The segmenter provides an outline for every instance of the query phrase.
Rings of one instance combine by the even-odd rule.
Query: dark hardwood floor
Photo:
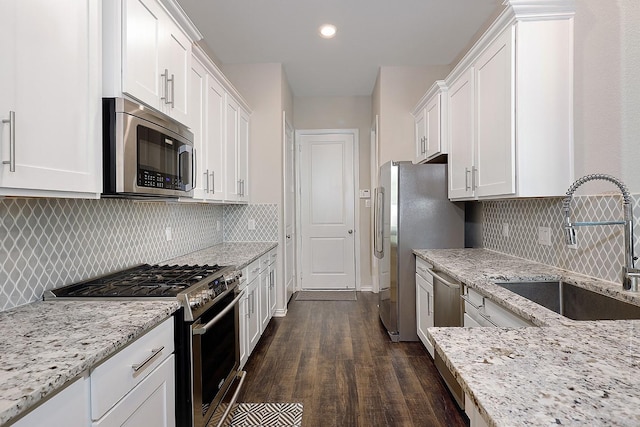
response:
[[[382,326],[377,313],[377,294],[358,293],[358,301],[295,301],[295,294],[289,305],[287,317],[273,318],[245,367],[247,378],[239,398],[239,402],[303,402],[303,427],[401,426],[414,427],[442,426],[447,427],[468,425],[468,420],[462,415],[438,374],[433,362],[421,343],[415,342],[392,343]]]

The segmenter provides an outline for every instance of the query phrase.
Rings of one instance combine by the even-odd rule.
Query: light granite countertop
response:
[[[216,264],[223,266],[235,266],[236,269],[241,269],[255,260],[264,254],[277,246],[277,242],[226,242],[211,247],[165,261],[159,264],[168,265],[207,264],[211,265]]]
[[[0,313],[0,426],[4,424],[65,385],[107,357],[125,346],[168,317],[180,307],[178,301],[39,301]]]
[[[622,290],[621,285],[595,279],[575,273],[484,249],[447,249],[443,250],[413,250],[416,255],[498,303],[541,327],[516,328],[429,328],[428,332],[434,343],[436,350],[478,408],[484,420],[491,426],[539,426],[554,425],[577,426],[640,426],[640,320],[581,322],[570,320],[495,285],[493,281],[560,280],[640,305],[640,295]]]

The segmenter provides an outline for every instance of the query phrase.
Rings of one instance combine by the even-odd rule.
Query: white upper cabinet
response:
[[[194,144],[196,151],[196,172],[197,176],[193,199],[197,201],[242,203],[248,201],[247,186],[250,115],[246,103],[211,60],[198,47],[194,47],[189,76],[189,111],[187,123],[194,134]]]
[[[248,161],[249,139],[249,128],[250,122],[249,113],[241,107],[235,99],[228,95],[226,102],[226,136],[225,140],[226,164],[225,163],[226,171],[225,175],[226,183],[225,199],[229,201],[244,202],[248,202]]]
[[[101,191],[101,111],[100,2],[96,0],[63,0],[54,2],[42,0],[2,0],[0,7],[0,196],[97,197]]]
[[[509,0],[505,10],[453,70],[448,79],[449,198],[455,200],[562,196],[573,180],[573,7],[572,1],[557,0],[544,3]]]
[[[434,160],[439,159],[448,152],[447,128],[446,129],[447,117],[447,87],[444,81],[436,81],[419,102],[413,113],[415,124],[415,143],[416,151],[414,163],[421,163]]]
[[[474,89],[473,66],[463,72],[456,80],[451,83],[448,93],[449,125],[449,149],[448,162],[449,184],[449,198],[453,199],[473,197],[471,177],[473,170],[474,138]]]
[[[124,94],[134,98],[182,123],[187,123],[188,107],[190,103],[188,99],[189,89],[188,80],[191,69],[192,42],[203,38],[177,7],[171,7],[171,15],[165,7],[174,3],[170,0],[164,0],[162,5],[158,0],[103,1],[104,25],[103,54],[104,58],[104,96],[120,96]],[[189,34],[176,22],[184,23],[188,30]]]

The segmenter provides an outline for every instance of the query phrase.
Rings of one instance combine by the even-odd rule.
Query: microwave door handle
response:
[[[180,175],[182,172],[182,155],[188,152],[193,163],[194,155],[194,147],[184,144],[179,147],[177,156],[178,172]],[[185,191],[191,191],[194,187],[194,181],[193,170],[194,169],[190,168],[191,172],[191,175],[188,180],[189,186],[185,185]],[[184,183],[183,176],[179,175],[180,180]]]
[[[193,149],[192,163],[193,177],[193,187],[194,189],[197,185],[197,163],[196,161],[197,151],[195,147]]]

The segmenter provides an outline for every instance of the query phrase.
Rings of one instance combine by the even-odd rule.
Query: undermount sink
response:
[[[640,307],[626,302],[591,291],[568,283],[557,281],[549,282],[496,282],[495,284],[517,294],[568,318],[575,320],[617,320],[640,319]]]

